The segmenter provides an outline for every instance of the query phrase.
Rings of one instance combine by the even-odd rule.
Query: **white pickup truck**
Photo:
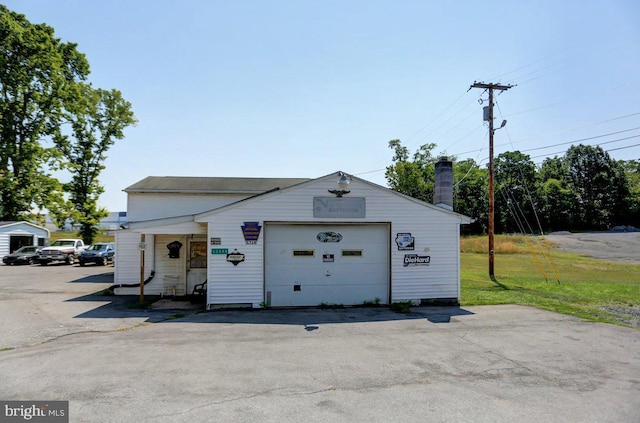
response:
[[[82,240],[78,239],[60,239],[55,241],[49,246],[42,249],[39,254],[37,261],[44,266],[51,262],[62,261],[68,264],[74,264],[76,260],[84,250],[84,244]]]

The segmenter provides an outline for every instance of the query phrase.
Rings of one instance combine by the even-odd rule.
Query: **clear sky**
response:
[[[496,124],[507,118],[509,124],[495,134],[496,154],[518,148],[540,164],[546,155],[562,155],[573,142],[601,146],[615,159],[640,159],[640,123],[640,0],[465,1],[345,0],[336,1],[286,0],[277,1],[152,0],[10,0],[2,2],[13,11],[25,14],[32,23],[48,23],[63,41],[75,42],[91,63],[90,81],[98,88],[119,89],[131,104],[139,121],[110,151],[100,181],[107,189],[100,202],[111,211],[127,210],[124,188],[147,176],[319,177],[340,170],[386,186],[383,169],[391,164],[392,152],[386,143],[397,138],[412,150],[430,141],[437,144],[435,152],[471,158],[486,166],[488,154],[488,133],[478,99],[488,99],[481,89],[468,89],[476,81],[518,85],[497,97]]]

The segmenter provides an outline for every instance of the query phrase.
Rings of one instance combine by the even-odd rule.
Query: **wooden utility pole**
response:
[[[493,90],[505,91],[514,86],[510,85],[504,85],[489,83],[484,83],[474,82],[469,89],[474,88],[482,88],[488,90],[489,96],[488,116],[489,126],[489,201],[488,220],[489,264],[489,276],[493,279],[495,278],[494,267],[494,216],[495,212],[494,193],[494,173],[493,162],[494,146],[493,139],[494,133],[493,116]]]

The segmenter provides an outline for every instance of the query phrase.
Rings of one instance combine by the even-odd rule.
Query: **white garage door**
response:
[[[389,287],[389,226],[384,224],[343,225],[331,224],[297,225],[267,224],[265,230],[265,281],[267,296],[273,306],[317,306],[322,304],[335,305],[355,305],[378,299],[383,304],[388,303]]]

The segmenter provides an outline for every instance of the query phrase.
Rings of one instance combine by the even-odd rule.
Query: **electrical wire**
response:
[[[640,127],[635,127],[637,128],[632,128],[628,129],[601,135],[590,137],[585,138],[577,140],[548,145],[546,146],[532,148],[523,150],[518,150],[522,152],[539,150],[564,145],[595,139],[600,138],[631,131],[640,129]],[[600,145],[607,144],[637,137],[632,135],[632,137],[628,137],[615,140],[598,143]]]
[[[494,147],[501,147],[507,145],[511,145],[545,137],[559,134],[572,131],[579,129],[611,122],[631,117],[640,115],[640,112],[635,112],[633,113],[624,115],[596,122],[589,123],[587,124],[558,131],[546,133],[544,134],[515,141],[511,141],[508,143],[498,144]],[[474,150],[470,150],[459,153],[452,155],[458,156],[466,154],[474,153],[480,150],[475,149]],[[617,133],[615,132],[608,134],[604,134],[601,136],[611,135]],[[582,140],[576,140],[572,142],[579,142]]]

